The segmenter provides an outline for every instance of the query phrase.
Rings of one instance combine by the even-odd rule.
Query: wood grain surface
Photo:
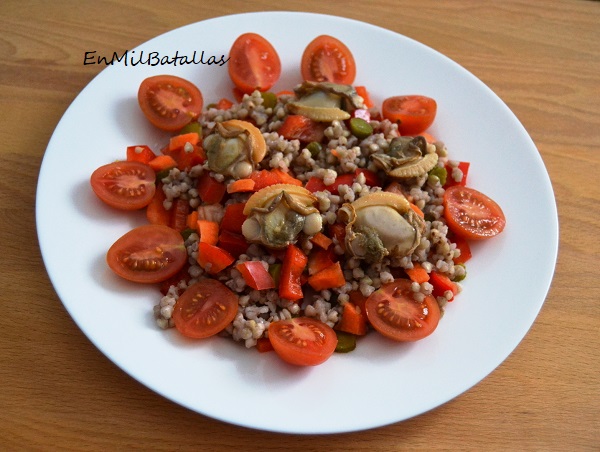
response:
[[[0,317],[0,450],[224,450],[383,451],[423,449],[518,450],[600,450],[600,273],[598,269],[600,226],[600,2],[578,0],[446,1],[344,1],[299,0],[193,1],[1,1],[0,6],[0,222],[2,310]],[[560,251],[554,280],[540,315],[521,344],[494,372],[469,391],[437,409],[404,422],[367,431],[337,435],[301,436],[266,433],[233,426],[193,413],[158,396],[117,368],[85,338],[63,307],[47,277],[38,246],[34,213],[36,185],[40,166],[50,136],[70,103],[102,67],[82,65],[83,53],[91,49],[106,54],[132,48],[153,37],[183,25],[226,14],[267,10],[311,11],[359,19],[406,35],[447,55],[484,81],[507,103],[531,135],[547,167],[555,192],[560,220]],[[318,407],[340,416],[335,407]]]

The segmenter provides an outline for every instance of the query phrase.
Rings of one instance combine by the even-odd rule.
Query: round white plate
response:
[[[443,404],[475,385],[498,366],[525,336],[543,304],[552,279],[558,249],[558,222],[552,187],[538,150],[516,117],[493,92],[469,72],[436,51],[399,34],[364,23],[337,17],[302,13],[274,12],[227,16],[189,25],[152,39],[102,71],[76,98],[58,125],[47,148],[39,178],[36,208],[38,235],[44,262],[57,294],[78,326],[109,359],[150,389],[179,404],[216,419],[256,429],[293,433],[331,433],[361,430],[405,420]],[[356,352],[335,355],[323,365],[313,368],[295,368],[282,363],[274,353],[260,354],[221,337],[197,342],[184,339],[175,331],[162,332],[153,324],[152,309],[160,297],[155,288],[143,287],[118,279],[105,265],[105,254],[110,245],[130,228],[144,223],[144,213],[122,214],[103,205],[90,190],[89,177],[95,168],[124,156],[128,145],[147,144],[156,150],[166,143],[166,135],[153,129],[141,114],[135,96],[143,78],[163,73],[185,77],[200,86],[207,104],[232,95],[226,65],[133,65],[144,50],[143,62],[152,51],[164,56],[204,54],[204,61],[225,59],[233,42],[242,32],[258,32],[276,47],[282,61],[282,77],[273,90],[289,89],[300,82],[299,62],[305,46],[320,33],[336,36],[352,50],[358,65],[356,84],[367,86],[376,103],[393,94],[425,94],[438,100],[439,112],[431,133],[446,142],[452,158],[471,162],[469,184],[494,198],[504,209],[508,226],[498,238],[474,246],[463,293],[449,305],[437,331],[427,339],[413,344],[396,344],[372,334],[360,341]]]

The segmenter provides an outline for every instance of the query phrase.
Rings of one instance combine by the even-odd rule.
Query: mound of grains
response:
[[[344,304],[349,301],[349,292],[360,291],[365,297],[418,263],[428,272],[436,271],[458,282],[466,275],[464,265],[455,265],[454,260],[461,252],[448,237],[448,228],[443,217],[442,201],[444,192],[440,179],[430,174],[400,182],[402,193],[424,213],[426,227],[419,244],[411,255],[398,259],[386,258],[374,265],[357,258],[345,256],[343,245],[333,236],[334,252],[339,256],[346,283],[338,288],[316,291],[307,286],[302,300],[295,302],[280,298],[277,289],[257,291],[249,287],[235,265],[248,261],[260,261],[267,269],[276,264],[276,258],[270,250],[254,243],[228,267],[216,275],[209,275],[197,262],[199,235],[190,233],[185,242],[189,258],[188,276],[170,287],[154,308],[154,315],[158,326],[164,329],[173,327],[172,311],[178,298],[186,288],[205,277],[211,277],[220,280],[239,297],[238,312],[234,320],[222,333],[250,348],[257,344],[257,340],[268,335],[269,325],[273,322],[301,315],[317,319],[333,327],[339,321]],[[306,143],[286,139],[277,133],[288,114],[286,104],[295,98],[291,95],[280,96],[274,107],[264,107],[261,93],[256,91],[225,111],[209,107],[199,120],[204,137],[214,132],[217,123],[232,119],[250,121],[261,130],[267,146],[267,154],[257,169],[279,169],[291,173],[304,184],[313,177],[322,180],[325,187],[332,187],[338,176],[351,173],[358,175],[350,185],[339,185],[336,190],[325,189],[314,193],[324,226],[335,224],[340,207],[369,193],[385,190],[386,186],[368,185],[365,175],[357,169],[367,169],[386,179],[369,157],[374,154],[386,152],[392,139],[399,136],[397,126],[384,119],[370,119],[373,131],[368,137],[360,139],[354,135],[344,121],[333,121],[325,127],[322,148],[319,152],[309,150]],[[165,194],[164,207],[170,209],[176,199],[185,199],[201,218],[219,222],[227,205],[246,201],[250,195],[246,193],[230,194],[222,204],[203,205],[196,188],[198,177],[207,172],[217,180],[227,185],[233,181],[220,174],[209,171],[208,164],[194,166],[188,171],[172,170],[162,180],[162,188]],[[433,145],[438,156],[438,167],[451,169],[446,176],[460,182],[462,175],[456,162],[448,160],[448,153],[443,143],[438,142]],[[432,294],[433,286],[427,282],[422,284],[413,283],[414,298],[418,301]],[[300,239],[296,245],[307,254],[314,245],[307,239]],[[451,292],[435,298],[442,309],[452,296]],[[380,118],[379,111],[370,109],[370,118]]]

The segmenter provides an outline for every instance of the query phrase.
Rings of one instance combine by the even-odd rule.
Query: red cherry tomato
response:
[[[203,97],[199,89],[192,83],[182,78],[170,75],[160,75],[147,78],[141,82],[138,92],[138,103],[145,116],[153,125],[162,130],[171,131],[178,131],[193,120],[197,118],[201,112],[203,105]]]
[[[434,99],[420,95],[406,95],[404,96],[396,96],[388,98],[382,103],[382,113],[384,118],[398,125],[399,132],[403,135],[410,136],[417,135],[430,127],[434,120],[437,112],[437,104]]]
[[[301,60],[301,73],[304,80],[310,81],[323,82],[325,81],[342,84],[353,84],[356,74],[356,64],[353,56],[348,47],[336,38],[326,35],[320,35],[307,45]]]
[[[123,210],[138,210],[148,205],[151,201],[154,195],[156,189],[155,180],[156,178],[155,173],[150,166],[139,162],[127,161],[115,162],[97,168],[91,175],[90,182],[93,190],[100,199],[107,204],[115,208]]]
[[[450,229],[456,234],[466,239],[477,240],[485,239],[493,237],[502,232],[506,224],[505,216],[500,206],[490,198],[477,190],[459,185],[455,185],[446,189],[443,202],[444,208],[444,216]]]
[[[238,37],[232,46],[229,56],[228,71],[231,79],[240,92],[249,94],[257,89],[262,92],[269,90],[278,80],[281,74],[281,63],[277,52],[270,42],[260,35],[253,33],[245,33]]]
[[[234,319],[238,310],[238,296],[218,280],[206,278],[192,285],[180,296],[175,305],[172,316],[177,330],[185,336],[193,338],[204,338],[212,336],[218,333],[228,326]]]
[[[130,281],[142,283],[155,283],[164,281],[179,272],[188,259],[184,241],[180,233],[169,227],[162,225],[145,225],[131,230],[120,238],[109,248],[106,258],[109,267],[118,275]]]
[[[304,317],[300,317],[287,320],[283,320],[271,323],[268,330],[270,341],[275,351],[281,359],[291,364],[301,366],[312,366],[320,364],[327,360],[333,353],[337,345],[337,337],[333,329],[327,325],[315,319]]]
[[[383,335],[393,340],[400,341],[415,341],[430,335],[436,328],[439,322],[441,314],[437,301],[431,296],[426,296],[423,302],[415,301],[411,287],[412,281],[400,278],[383,286],[371,294],[365,302],[365,309],[367,317],[373,328]]]

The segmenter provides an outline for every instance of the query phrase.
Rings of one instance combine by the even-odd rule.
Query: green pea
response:
[[[445,185],[447,178],[447,170],[443,167],[436,166],[431,170],[427,173],[431,176],[434,176],[438,178],[442,186]]]
[[[263,100],[263,106],[266,108],[273,108],[276,106],[277,102],[277,95],[272,92],[262,92],[261,96]]]
[[[347,353],[353,351],[356,347],[356,336],[352,334],[340,331],[336,331],[338,342],[336,347],[335,352],[342,353]]]
[[[366,138],[373,133],[373,128],[368,122],[361,118],[352,118],[350,121],[350,130],[353,135],[360,139]]]
[[[197,122],[191,122],[185,126],[180,130],[179,134],[181,135],[189,133],[198,133],[199,136],[202,137],[202,126]]]
[[[312,157],[316,158],[322,150],[322,145],[318,142],[314,141],[309,143],[306,147],[309,151],[310,152]]]

